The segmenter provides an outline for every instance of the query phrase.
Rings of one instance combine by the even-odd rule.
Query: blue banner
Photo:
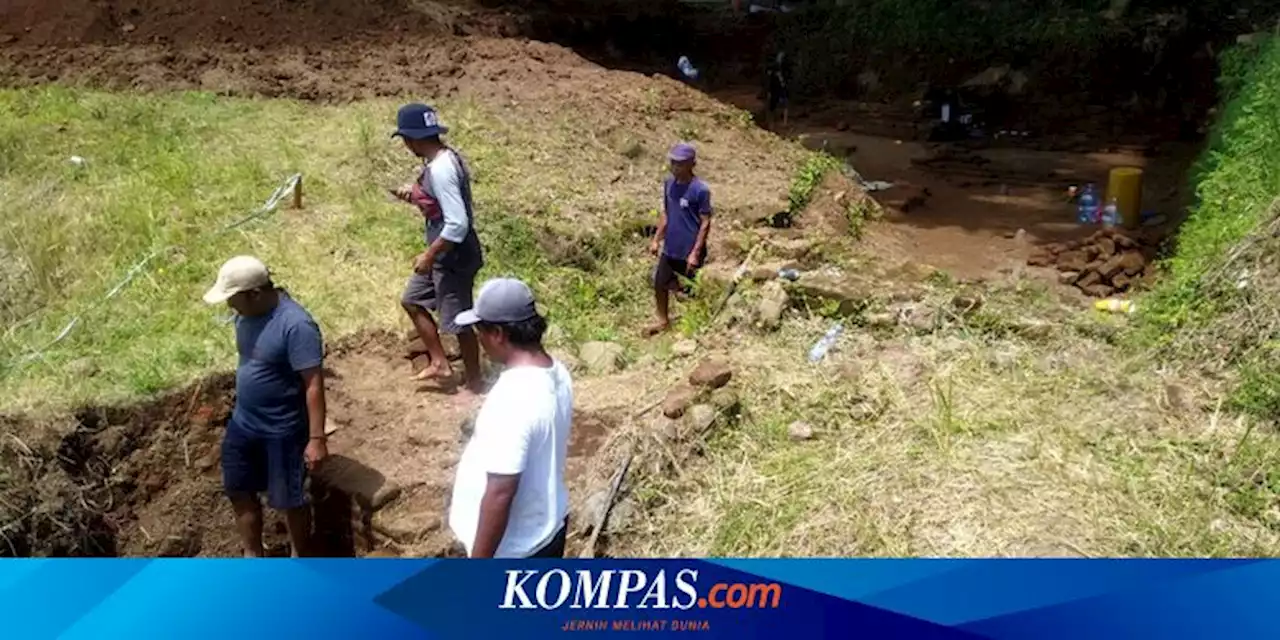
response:
[[[844,638],[859,637],[1001,639],[1271,637],[1280,629],[1280,561],[1260,560],[580,560],[519,562],[440,560],[49,560],[0,562],[0,597],[5,613],[0,629],[5,638],[234,638],[436,638],[443,639],[532,638],[639,633],[709,638]]]

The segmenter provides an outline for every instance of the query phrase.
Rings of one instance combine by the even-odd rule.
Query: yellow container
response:
[[[1112,198],[1116,199],[1121,226],[1128,228],[1135,228],[1141,225],[1141,213],[1142,169],[1135,167],[1116,167],[1110,173],[1109,181],[1106,199],[1103,203],[1104,207]]]

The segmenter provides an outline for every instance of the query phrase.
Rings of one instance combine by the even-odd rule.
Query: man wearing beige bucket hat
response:
[[[222,443],[223,486],[233,506],[246,557],[263,556],[263,517],[259,494],[266,493],[268,505],[285,513],[294,556],[306,555],[311,526],[311,514],[304,489],[305,473],[327,456],[325,426],[326,413],[323,369],[323,344],[321,332],[309,313],[283,290],[276,287],[265,264],[252,256],[238,256],[227,261],[220,269],[215,283],[203,297],[207,304],[226,304],[236,312],[235,332],[238,355],[235,406]]]

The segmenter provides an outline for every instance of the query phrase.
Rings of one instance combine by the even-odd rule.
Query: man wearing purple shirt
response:
[[[707,257],[706,242],[710,227],[712,210],[710,189],[701,179],[695,176],[696,150],[689,143],[681,143],[674,146],[669,153],[671,175],[664,180],[664,203],[657,230],[650,247],[652,254],[660,256],[653,275],[656,307],[656,322],[648,327],[645,333],[650,336],[666,331],[670,327],[669,306],[670,292],[686,289],[680,278],[693,279]]]

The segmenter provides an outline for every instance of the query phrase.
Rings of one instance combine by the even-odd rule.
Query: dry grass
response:
[[[610,550],[618,555],[763,556],[1164,556],[1265,554],[1279,541],[1280,514],[1265,482],[1278,440],[1274,433],[1249,432],[1246,421],[1217,412],[1223,391],[1212,384],[1158,369],[1089,334],[1107,335],[1115,323],[1057,303],[1034,290],[992,292],[983,313],[929,335],[861,328],[847,331],[836,351],[816,367],[804,361],[805,349],[828,325],[821,318],[792,318],[777,335],[738,335],[726,356],[733,362],[748,414],[736,427],[722,431],[699,462],[680,477],[647,478],[635,495],[647,508]],[[1030,340],[1002,330],[1019,324],[1018,316],[1052,320],[1055,334]],[[817,436],[811,441],[792,441],[786,428],[795,419],[810,422]],[[935,287],[932,302],[942,305],[948,292]]]

